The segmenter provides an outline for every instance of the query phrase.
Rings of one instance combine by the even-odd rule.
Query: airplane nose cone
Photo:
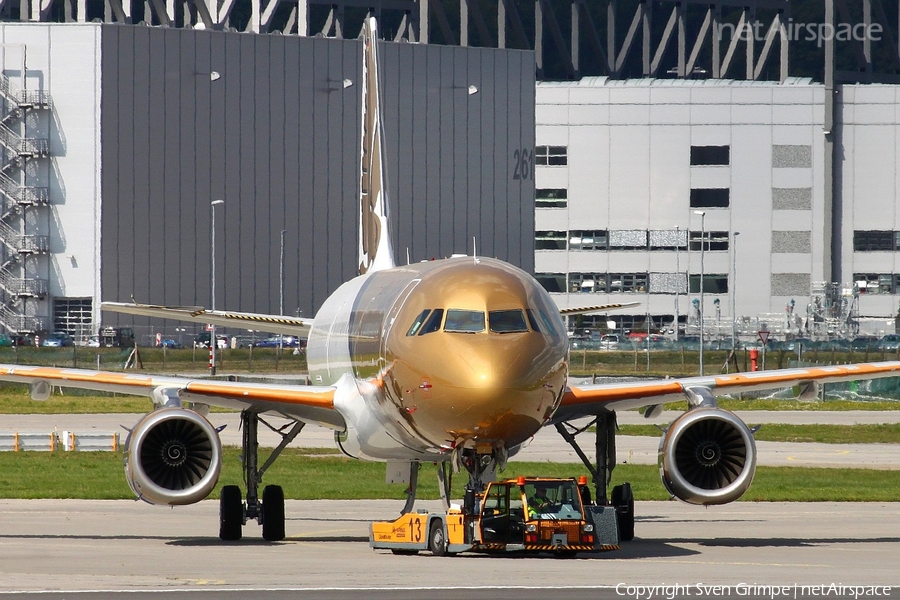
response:
[[[426,435],[432,443],[447,446],[458,444],[462,440],[504,440],[508,446],[516,445],[531,437],[552,414],[565,386],[566,368],[564,351],[546,343],[546,338],[534,332],[500,335],[444,334],[439,356],[429,359],[424,353],[396,365],[393,372],[407,382],[399,387],[406,418],[418,433]]]

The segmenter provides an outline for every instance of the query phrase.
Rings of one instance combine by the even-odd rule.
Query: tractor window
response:
[[[485,327],[485,316],[484,312],[458,309],[448,309],[446,322],[444,326],[444,331],[448,332],[467,333],[476,333],[484,331]]]
[[[407,333],[407,336],[413,336],[417,334],[429,313],[431,309],[425,309],[417,316],[413,323],[410,327]]]
[[[436,309],[430,315],[418,335],[425,335],[439,330],[440,328],[443,316],[443,309]]]
[[[565,480],[563,481],[542,481],[526,484],[525,489],[526,500],[528,508],[528,518],[533,519],[564,520],[582,519],[582,507],[579,492],[575,481]]]
[[[497,310],[489,312],[490,331],[496,333],[528,332],[528,328],[526,322],[524,312],[520,309],[514,309],[510,310]]]

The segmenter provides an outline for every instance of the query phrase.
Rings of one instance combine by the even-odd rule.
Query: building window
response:
[[[726,145],[724,146],[691,146],[691,152],[690,157],[692,166],[722,165],[726,166],[730,164],[730,146]]]
[[[567,208],[567,189],[535,189],[535,204],[536,208]]]
[[[708,231],[704,232],[698,231],[690,231],[690,251],[701,251],[701,233],[705,235],[704,251],[727,251],[729,247],[729,232],[725,231]]]
[[[690,208],[728,208],[730,192],[729,188],[697,188],[690,191]]]
[[[705,274],[703,277],[703,288],[704,293],[723,294],[728,292],[728,279],[727,274]],[[691,274],[689,278],[689,293],[700,293],[700,280],[701,278],[699,274]]]
[[[805,145],[773,145],[773,167],[778,168],[812,168],[812,157],[811,146]]]
[[[78,341],[84,341],[95,333],[92,318],[92,298],[55,298],[53,304],[53,325],[54,331],[63,331],[70,334]]]
[[[771,292],[773,296],[786,296],[807,295],[810,293],[811,277],[809,273],[772,273],[770,277]]]
[[[536,273],[535,278],[542,287],[549,292],[566,292],[566,275],[562,273]]]
[[[569,276],[569,291],[575,293],[586,293],[607,292],[607,275],[598,273],[571,273]]]
[[[683,294],[687,292],[687,282],[686,273],[649,273],[649,292],[655,294]]]
[[[574,230],[569,233],[569,250],[606,250],[608,246],[608,232],[604,230]]]
[[[893,294],[898,293],[898,280],[900,280],[900,275],[890,274],[862,274],[856,273],[852,276],[861,294]]]
[[[812,192],[811,188],[772,188],[773,209],[780,210],[810,210],[812,207]]]
[[[570,273],[569,278],[569,291],[573,293],[641,293],[648,292],[648,273]]]
[[[535,150],[535,165],[559,166],[563,166],[567,165],[567,146],[537,146]]]
[[[681,229],[676,230],[649,230],[649,245],[651,251],[657,251],[661,250],[670,251],[687,248],[688,231]]]
[[[646,250],[648,247],[648,232],[645,230],[616,230],[610,232],[609,248],[612,250]]]
[[[868,252],[877,251],[897,251],[900,246],[898,243],[898,237],[900,237],[900,232],[888,231],[854,231],[853,243],[854,245],[854,251]]]
[[[609,292],[642,293],[648,290],[648,273],[611,273],[609,276]]]
[[[771,250],[773,254],[780,253],[784,253],[807,254],[811,252],[811,231],[773,231]]]
[[[535,250],[566,250],[566,244],[567,232],[563,231],[535,231]]]

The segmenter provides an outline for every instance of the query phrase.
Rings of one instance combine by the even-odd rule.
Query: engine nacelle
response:
[[[125,474],[130,487],[140,499],[152,504],[177,505],[191,504],[206,498],[216,485],[220,473],[222,458],[221,444],[218,433],[206,418],[193,411],[182,408],[164,408],[145,415],[131,431],[125,443]]]
[[[729,503],[741,497],[750,486],[756,468],[756,447],[752,432],[746,424],[733,413],[716,407],[701,407],[688,411],[674,420],[661,439],[658,459],[662,481],[666,488],[673,496],[691,504],[712,505]]]

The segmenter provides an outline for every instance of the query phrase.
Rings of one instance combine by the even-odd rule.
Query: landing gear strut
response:
[[[477,514],[476,499],[477,495],[484,492],[487,483],[494,480],[495,474],[498,468],[502,469],[505,465],[505,453],[498,454],[493,448],[490,453],[480,452],[476,449],[463,449],[459,461],[469,474],[469,480],[465,488],[463,510],[465,514]],[[503,463],[499,464],[502,458]]]
[[[613,487],[611,502],[608,496],[608,486],[613,471],[616,465],[616,454],[615,437],[617,426],[615,412],[605,412],[597,415],[596,419],[587,425],[579,429],[562,422],[556,423],[556,429],[560,434],[572,447],[592,476],[595,489],[596,505],[613,505],[616,510],[620,540],[629,541],[634,538],[634,500],[630,484],[626,483]],[[575,436],[587,430],[591,425],[595,425],[595,453],[596,460],[593,464],[577,443]]]
[[[263,489],[262,500],[259,496],[259,488],[265,471],[271,466],[287,445],[291,443],[306,424],[300,421],[295,421],[286,433],[281,429],[277,429],[259,417],[258,412],[246,410],[241,413],[242,441],[242,463],[244,479],[247,491],[246,503],[242,503],[240,487],[233,485],[223,486],[220,499],[220,539],[227,541],[239,540],[242,535],[242,527],[248,520],[255,519],[262,527],[263,538],[268,541],[279,541],[285,538],[284,492],[280,486],[270,485]],[[274,450],[262,466],[258,467],[258,426],[260,422],[273,431],[282,436],[282,441]]]

